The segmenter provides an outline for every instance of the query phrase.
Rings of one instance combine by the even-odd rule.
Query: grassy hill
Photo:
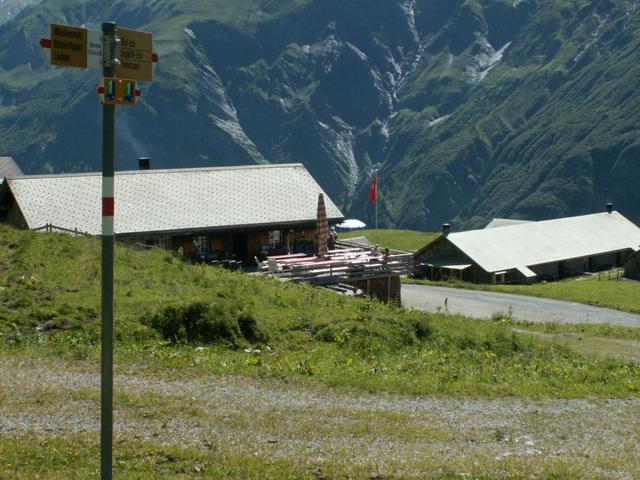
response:
[[[430,242],[437,237],[440,233],[433,233],[408,230],[384,229],[363,229],[352,231],[339,233],[339,239],[347,240],[351,238],[363,236],[367,238],[372,244],[378,243],[381,247],[387,247],[391,249],[407,252],[415,252]]]
[[[321,289],[204,266],[189,266],[166,252],[155,250],[144,252],[120,246],[116,250],[116,362],[216,373],[306,379],[337,386],[406,393],[484,396],[522,395],[527,396],[620,396],[639,395],[638,366],[622,360],[590,358],[512,331],[508,325],[412,311],[366,299],[342,297]],[[18,231],[0,224],[0,354],[58,355],[71,358],[99,359],[99,243],[96,239]],[[208,346],[204,352],[196,346]]]

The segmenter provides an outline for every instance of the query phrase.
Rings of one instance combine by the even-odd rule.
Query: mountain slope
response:
[[[39,0],[0,0],[0,24],[1,24],[11,19],[17,15],[21,11],[28,6],[33,4],[38,3]]]
[[[99,73],[49,67],[36,42],[53,22],[97,26],[107,18],[129,27],[152,31],[160,59],[153,83],[142,85],[143,99],[135,108],[118,110],[118,168],[134,168],[136,155],[152,155],[154,167],[302,161],[345,212],[373,222],[373,210],[366,200],[372,167],[379,167],[379,224],[430,231],[446,220],[461,226],[477,226],[495,215],[539,219],[599,210],[607,200],[633,219],[640,219],[637,179],[638,70],[637,61],[640,1],[634,0],[287,0],[244,0],[235,2],[117,1],[107,6],[94,0],[47,0],[0,27],[0,92],[0,153],[14,156],[25,171],[73,171],[100,168],[100,108],[93,92]]]

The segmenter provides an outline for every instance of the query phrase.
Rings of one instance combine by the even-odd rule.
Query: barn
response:
[[[344,216],[302,164],[272,164],[248,166],[157,170],[140,170],[115,172],[115,231],[117,240],[183,251],[185,255],[208,259],[236,258],[240,261],[252,261],[258,254],[292,251],[313,251],[318,195],[324,192],[328,221],[333,224],[342,221]],[[102,179],[100,173],[11,176],[0,186],[0,219],[21,228],[68,231],[97,235],[101,235],[101,191]]]
[[[617,211],[609,204],[606,212],[534,222],[508,223],[483,229],[451,233],[447,224],[443,226],[443,234],[414,254],[414,267],[417,274],[432,280],[456,279],[476,283],[528,283],[544,280],[554,280],[623,265],[626,260],[640,250],[640,228]]]

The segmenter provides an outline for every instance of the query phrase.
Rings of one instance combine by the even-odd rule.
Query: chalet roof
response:
[[[14,177],[23,175],[22,171],[12,157],[0,157],[0,184],[5,177]]]
[[[246,227],[285,225],[315,222],[318,194],[324,193],[329,222],[342,221],[343,215],[301,163],[251,166],[117,172],[115,176],[115,232],[119,234],[194,232],[199,230],[226,229]],[[8,184],[29,228],[38,228],[48,223],[60,227],[74,229],[96,235],[101,233],[101,175],[97,173],[25,176],[8,180]]]
[[[629,249],[636,251],[640,249],[640,228],[614,210],[612,213],[602,213],[511,225],[502,227],[451,233],[446,238],[487,272],[494,272],[516,268],[526,272],[531,266]]]

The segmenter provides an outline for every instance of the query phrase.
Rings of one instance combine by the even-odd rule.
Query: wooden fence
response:
[[[354,282],[352,281],[407,275],[413,271],[413,254],[399,254],[390,256],[388,260],[370,260],[366,262],[344,261],[329,261],[298,265],[293,265],[273,274],[279,278],[300,283],[308,283],[316,285],[324,285]]]
[[[78,235],[87,236],[92,236],[87,232],[83,232],[78,230],[77,228],[73,229],[69,229],[62,227],[56,226],[52,224],[44,224],[44,226],[32,229],[32,231],[44,231],[48,233],[55,232],[59,232],[72,234],[76,236]]]

